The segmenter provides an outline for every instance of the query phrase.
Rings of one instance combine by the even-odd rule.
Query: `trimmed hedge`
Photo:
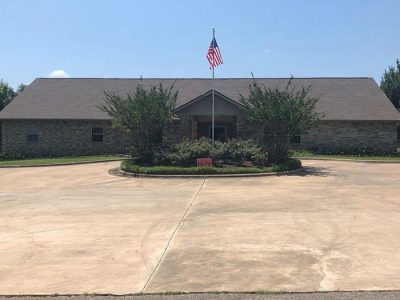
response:
[[[21,154],[22,153],[15,153],[7,152],[5,153],[0,153],[0,161],[20,160],[30,158],[29,156]]]
[[[369,148],[363,147],[365,148],[340,149],[340,148],[334,149],[336,148],[328,149],[293,149],[289,151],[289,156],[304,156],[302,157],[319,155],[330,156],[343,156],[366,157],[400,157],[400,148],[392,152],[379,151],[379,150],[373,148]]]
[[[195,175],[218,174],[248,174],[261,173],[280,172],[298,169],[301,167],[301,161],[292,158],[278,165],[260,168],[252,167],[228,167],[224,168],[212,167],[188,167],[166,166],[140,166],[135,164],[134,161],[130,160],[123,161],[121,164],[121,169],[124,171],[137,174],[144,174],[167,175]]]
[[[368,160],[369,159],[374,159],[383,160],[400,158],[400,148],[393,152],[383,154],[379,152],[368,152],[364,150],[351,151],[333,150],[327,150],[313,151],[309,149],[304,149],[298,148],[300,149],[293,149],[289,151],[289,157],[323,157],[335,159],[337,158],[362,159]]]
[[[232,139],[224,142],[215,141],[213,150],[211,139],[203,137],[202,138],[193,140],[189,139],[183,139],[180,143],[172,144],[164,144],[151,150],[145,158],[139,154],[135,148],[131,148],[129,152],[132,157],[135,157],[138,165],[161,166],[171,166],[169,165],[184,167],[196,166],[196,159],[201,158],[208,157],[212,158],[215,164],[219,162],[234,164],[241,167],[246,161],[250,161],[259,168],[266,166],[268,155],[261,147],[251,140]]]
[[[293,158],[290,158],[279,165],[273,166],[275,172],[277,172],[288,171],[297,169],[301,167],[301,161],[297,159]]]

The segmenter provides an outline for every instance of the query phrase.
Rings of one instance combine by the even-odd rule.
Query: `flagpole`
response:
[[[214,112],[215,106],[214,89],[214,64],[212,67],[212,151],[214,148],[214,143],[215,135],[214,137],[215,120],[214,116],[215,110]],[[215,30],[213,27],[213,42],[214,45],[215,36]],[[212,46],[214,46],[215,49],[215,45]]]

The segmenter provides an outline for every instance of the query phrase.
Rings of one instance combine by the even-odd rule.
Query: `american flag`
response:
[[[221,54],[217,43],[215,37],[213,37],[213,38],[207,53],[207,58],[211,67],[214,68],[218,66],[219,65],[223,64],[223,62]]]

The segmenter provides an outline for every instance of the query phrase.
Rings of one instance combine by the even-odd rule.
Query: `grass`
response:
[[[121,156],[105,155],[95,155],[93,156],[76,156],[64,157],[42,158],[31,158],[27,159],[9,160],[0,161],[0,166],[28,166],[53,164],[76,163],[87,162],[104,161],[121,159]]]
[[[373,160],[396,161],[400,161],[400,148],[398,148],[396,153],[394,153],[391,155],[357,155],[335,154],[316,154],[309,150],[305,149],[299,149],[291,151],[291,157],[296,158],[309,158],[324,159],[347,160]]]
[[[287,171],[297,169],[301,167],[301,162],[298,160],[293,158],[283,163],[278,165],[261,168],[253,167],[226,167],[222,168],[216,167],[188,167],[166,166],[142,166],[136,165],[134,161],[130,160],[126,160],[121,163],[121,169],[128,172],[138,174],[145,174],[168,175],[196,175],[219,174],[245,174],[266,173]]]

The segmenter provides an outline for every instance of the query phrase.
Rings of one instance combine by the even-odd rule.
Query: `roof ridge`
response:
[[[129,77],[79,77],[57,78],[39,77],[35,79],[58,80],[82,80],[87,79],[110,80],[210,80],[213,78],[199,77],[150,77],[141,78]],[[322,76],[320,77],[293,77],[294,80],[299,79],[373,79],[372,77],[364,76],[353,76],[355,77],[347,76],[331,76],[333,77],[327,76]],[[254,79],[251,77],[223,77],[219,78],[215,78],[215,80],[233,80]],[[256,80],[260,79],[279,80],[285,79],[289,79],[292,77],[255,77]]]

